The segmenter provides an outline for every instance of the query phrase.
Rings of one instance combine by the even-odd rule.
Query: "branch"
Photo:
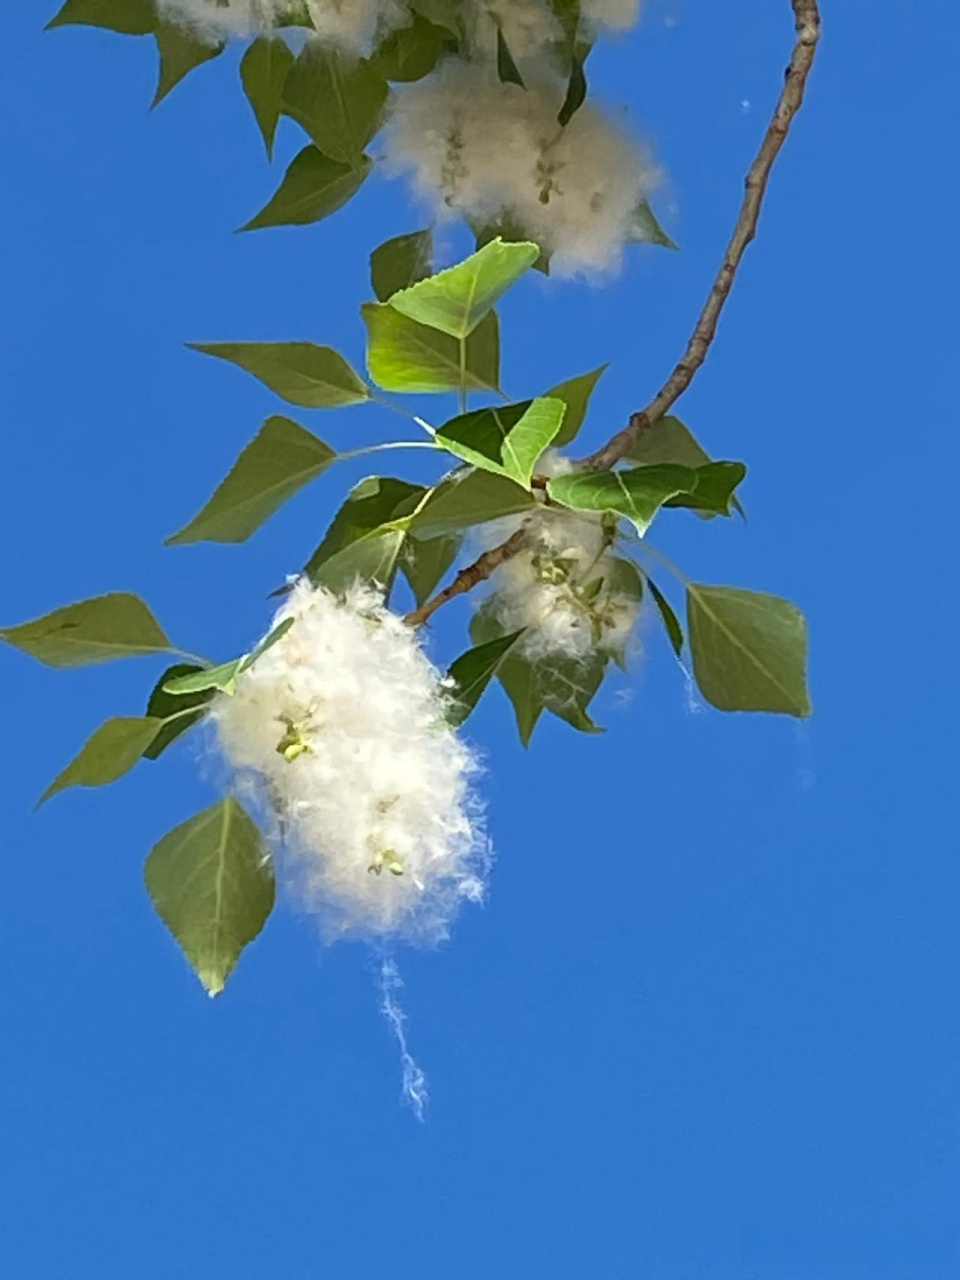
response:
[[[641,434],[667,413],[687,389],[704,361],[716,333],[719,318],[731,291],[746,248],[754,238],[770,173],[803,101],[807,81],[814,59],[821,28],[818,0],[791,0],[795,21],[796,39],[779,100],[758,152],[748,172],[740,211],[722,262],[683,355],[659,392],[644,408],[631,414],[628,424],[601,449],[577,463],[580,470],[609,470],[630,453]],[[424,605],[406,616],[408,624],[420,625],[449,600],[472,589],[523,548],[528,533],[523,527],[504,543],[484,553],[475,563],[460,571],[453,583]]]
[[[729,296],[746,248],[755,237],[760,212],[771,170],[803,101],[807,79],[813,63],[820,32],[820,18],[817,0],[791,0],[795,18],[796,40],[780,97],[758,153],[747,174],[743,202],[721,265],[684,353],[664,385],[647,406],[631,415],[627,426],[619,432],[602,448],[579,463],[582,470],[608,470],[629,454],[640,435],[662,417],[688,388],[705,359],[716,332],[719,317]]]
[[[528,535],[527,527],[521,527],[502,544],[485,552],[476,561],[459,572],[452,583],[425,604],[405,616],[404,621],[413,626],[419,626],[426,622],[436,610],[448,601],[471,590],[481,582],[487,580],[498,567],[512,558],[522,550]]]

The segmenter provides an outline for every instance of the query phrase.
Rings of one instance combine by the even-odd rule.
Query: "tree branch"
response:
[[[649,404],[631,415],[627,426],[613,437],[604,447],[580,462],[582,470],[608,470],[630,453],[640,435],[664,415],[688,388],[705,359],[716,332],[719,317],[729,296],[746,248],[755,237],[760,212],[771,170],[803,101],[807,79],[813,63],[820,32],[820,18],[817,0],[791,0],[795,18],[796,40],[780,97],[758,153],[746,177],[743,202],[721,265],[684,353],[664,385]]]
[[[796,38],[781,94],[755,160],[748,171],[742,204],[725,255],[683,355],[658,393],[644,408],[631,414],[627,426],[613,436],[607,444],[578,463],[578,470],[610,470],[630,453],[641,434],[667,413],[687,389],[704,361],[717,329],[719,318],[731,291],[746,248],[754,238],[771,170],[802,104],[808,76],[814,60],[821,27],[818,0],[791,0],[795,21]],[[524,547],[528,531],[523,527],[502,544],[484,553],[477,561],[460,571],[452,583],[427,603],[407,615],[405,620],[412,625],[422,625],[447,601],[471,590]]]

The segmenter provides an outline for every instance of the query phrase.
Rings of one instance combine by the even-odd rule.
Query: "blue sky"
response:
[[[55,673],[5,649],[0,881],[0,1271],[23,1280],[317,1279],[553,1276],[581,1280],[914,1280],[957,1275],[960,1180],[955,701],[952,497],[957,187],[944,134],[959,22],[951,4],[833,4],[806,106],[775,175],[761,225],[709,361],[679,411],[715,456],[746,459],[748,524],[668,518],[654,539],[694,577],[776,591],[798,601],[810,619],[815,717],[809,723],[691,709],[681,674],[655,631],[633,677],[601,696],[599,740],[547,723],[524,754],[501,693],[490,693],[468,728],[488,762],[489,820],[497,857],[490,904],[465,916],[443,951],[400,955],[414,1050],[429,1074],[434,1102],[422,1127],[400,1104],[397,1054],[377,1009],[372,959],[355,946],[323,951],[308,920],[284,903],[217,1003],[209,1002],[152,913],[141,886],[142,859],[160,835],[216,795],[189,748],[103,792],[69,792],[34,816],[33,800],[105,715],[137,712],[156,673],[150,662]],[[4,195],[2,622],[14,622],[110,588],[138,589],[185,647],[226,658],[262,631],[266,594],[313,547],[354,472],[330,472],[245,546],[163,549],[161,540],[195,511],[277,400],[243,374],[185,351],[185,340],[306,339],[331,343],[360,363],[368,249],[422,222],[393,187],[372,181],[348,212],[312,229],[232,235],[275,186],[228,58],[201,70],[149,117],[155,58],[148,43],[77,29],[42,34],[50,4],[11,6],[0,78]],[[504,306],[507,387],[527,395],[611,359],[588,429],[598,444],[655,390],[680,350],[723,247],[791,42],[786,0],[727,5],[651,0],[639,34],[598,56],[593,74],[655,146],[668,178],[658,208],[684,252],[639,251],[608,289],[530,280]],[[394,423],[366,408],[309,422],[338,447],[388,437]],[[448,659],[462,648],[467,609],[456,606],[434,628],[435,652]],[[281,161],[297,144],[292,127],[280,137]]]

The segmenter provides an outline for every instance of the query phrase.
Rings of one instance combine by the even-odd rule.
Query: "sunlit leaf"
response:
[[[208,541],[227,543],[242,542],[264,523],[282,504],[326,469],[337,455],[327,444],[292,420],[282,416],[272,416],[266,420],[255,438],[242,452],[230,472],[203,508],[186,527],[166,540],[168,545]]]
[[[312,145],[308,145],[292,161],[276,193],[262,210],[240,229],[246,231],[278,226],[312,224],[336,212],[351,199],[370,173],[373,161],[364,155],[355,166],[329,158]]]
[[[75,758],[46,789],[38,802],[38,807],[54,795],[72,786],[97,787],[114,782],[131,770],[154,741],[163,724],[162,720],[145,717],[116,717],[108,720],[92,735]]]
[[[459,458],[479,468],[506,476],[524,488],[529,488],[534,466],[543,451],[552,441],[560,428],[566,405],[561,399],[541,398],[516,404],[493,406],[458,416],[445,424],[437,431],[436,442]]]
[[[609,365],[605,364],[592,371],[567,380],[559,384],[546,393],[548,397],[562,400],[567,407],[559,432],[552,443],[558,448],[571,443],[578,433],[584,421],[592,394],[599,379]]]
[[[499,299],[539,258],[539,248],[533,243],[508,244],[497,238],[460,263],[395,294],[388,305],[410,319],[457,339],[463,338],[470,334],[491,310]]]
[[[149,609],[137,596],[122,591],[68,605],[33,621],[0,630],[0,638],[49,666],[62,668],[89,665],[123,658],[170,651],[172,646]]]
[[[385,302],[395,293],[429,276],[432,268],[433,236],[429,229],[397,236],[387,241],[372,252],[370,260],[371,280],[376,297],[381,303]]]
[[[237,365],[256,377],[277,394],[289,402],[306,408],[333,408],[361,403],[369,398],[368,388],[342,357],[332,348],[305,342],[275,343],[251,343],[186,344],[191,349]]]
[[[367,365],[370,376],[379,387],[394,392],[432,392],[455,391],[460,387],[460,345],[458,340],[410,319],[394,309],[391,304],[367,303],[361,309],[368,333]],[[496,314],[491,311],[466,341],[464,380],[468,390],[497,390],[499,382],[499,326]]]
[[[209,995],[220,994],[243,949],[260,933],[274,905],[275,885],[272,866],[259,830],[238,802],[230,796],[170,831],[151,851],[144,870],[146,888],[158,915],[173,934]]]
[[[687,590],[687,620],[695,678],[706,700],[721,710],[778,712],[803,717],[812,713],[806,682],[807,636],[804,617],[792,603],[780,597],[736,588],[690,584]]]
[[[192,668],[189,672],[170,678],[169,672],[160,687],[164,693],[177,696],[191,695],[202,692],[220,692],[231,695],[235,692],[237,677],[249,669],[291,629],[295,621],[291,616],[281,622],[248,653],[222,664],[201,668]]]
[[[294,61],[294,56],[287,44],[280,38],[261,37],[253,41],[243,56],[240,69],[243,87],[256,119],[268,156],[272,159],[275,136],[282,107],[283,87]]]
[[[613,511],[631,520],[641,534],[645,532],[659,508],[667,499],[680,492],[692,490],[696,482],[696,472],[686,467],[663,464],[658,466],[638,467],[631,470],[577,473],[558,476],[548,480],[548,493],[556,501],[575,510]]]

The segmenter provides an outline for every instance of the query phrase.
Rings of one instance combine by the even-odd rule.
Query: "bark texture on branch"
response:
[[[628,423],[599,450],[578,462],[578,470],[609,470],[629,455],[642,433],[664,416],[691,384],[715,337],[719,318],[729,296],[747,246],[754,239],[770,173],[801,105],[820,35],[821,26],[818,0],[790,0],[795,20],[796,39],[780,96],[756,157],[747,174],[741,207],[721,264],[683,355],[656,396],[643,408],[631,414]],[[460,571],[452,583],[426,604],[406,616],[410,625],[422,625],[446,602],[472,589],[523,548],[528,533],[521,528],[506,542],[484,553],[476,562]]]

